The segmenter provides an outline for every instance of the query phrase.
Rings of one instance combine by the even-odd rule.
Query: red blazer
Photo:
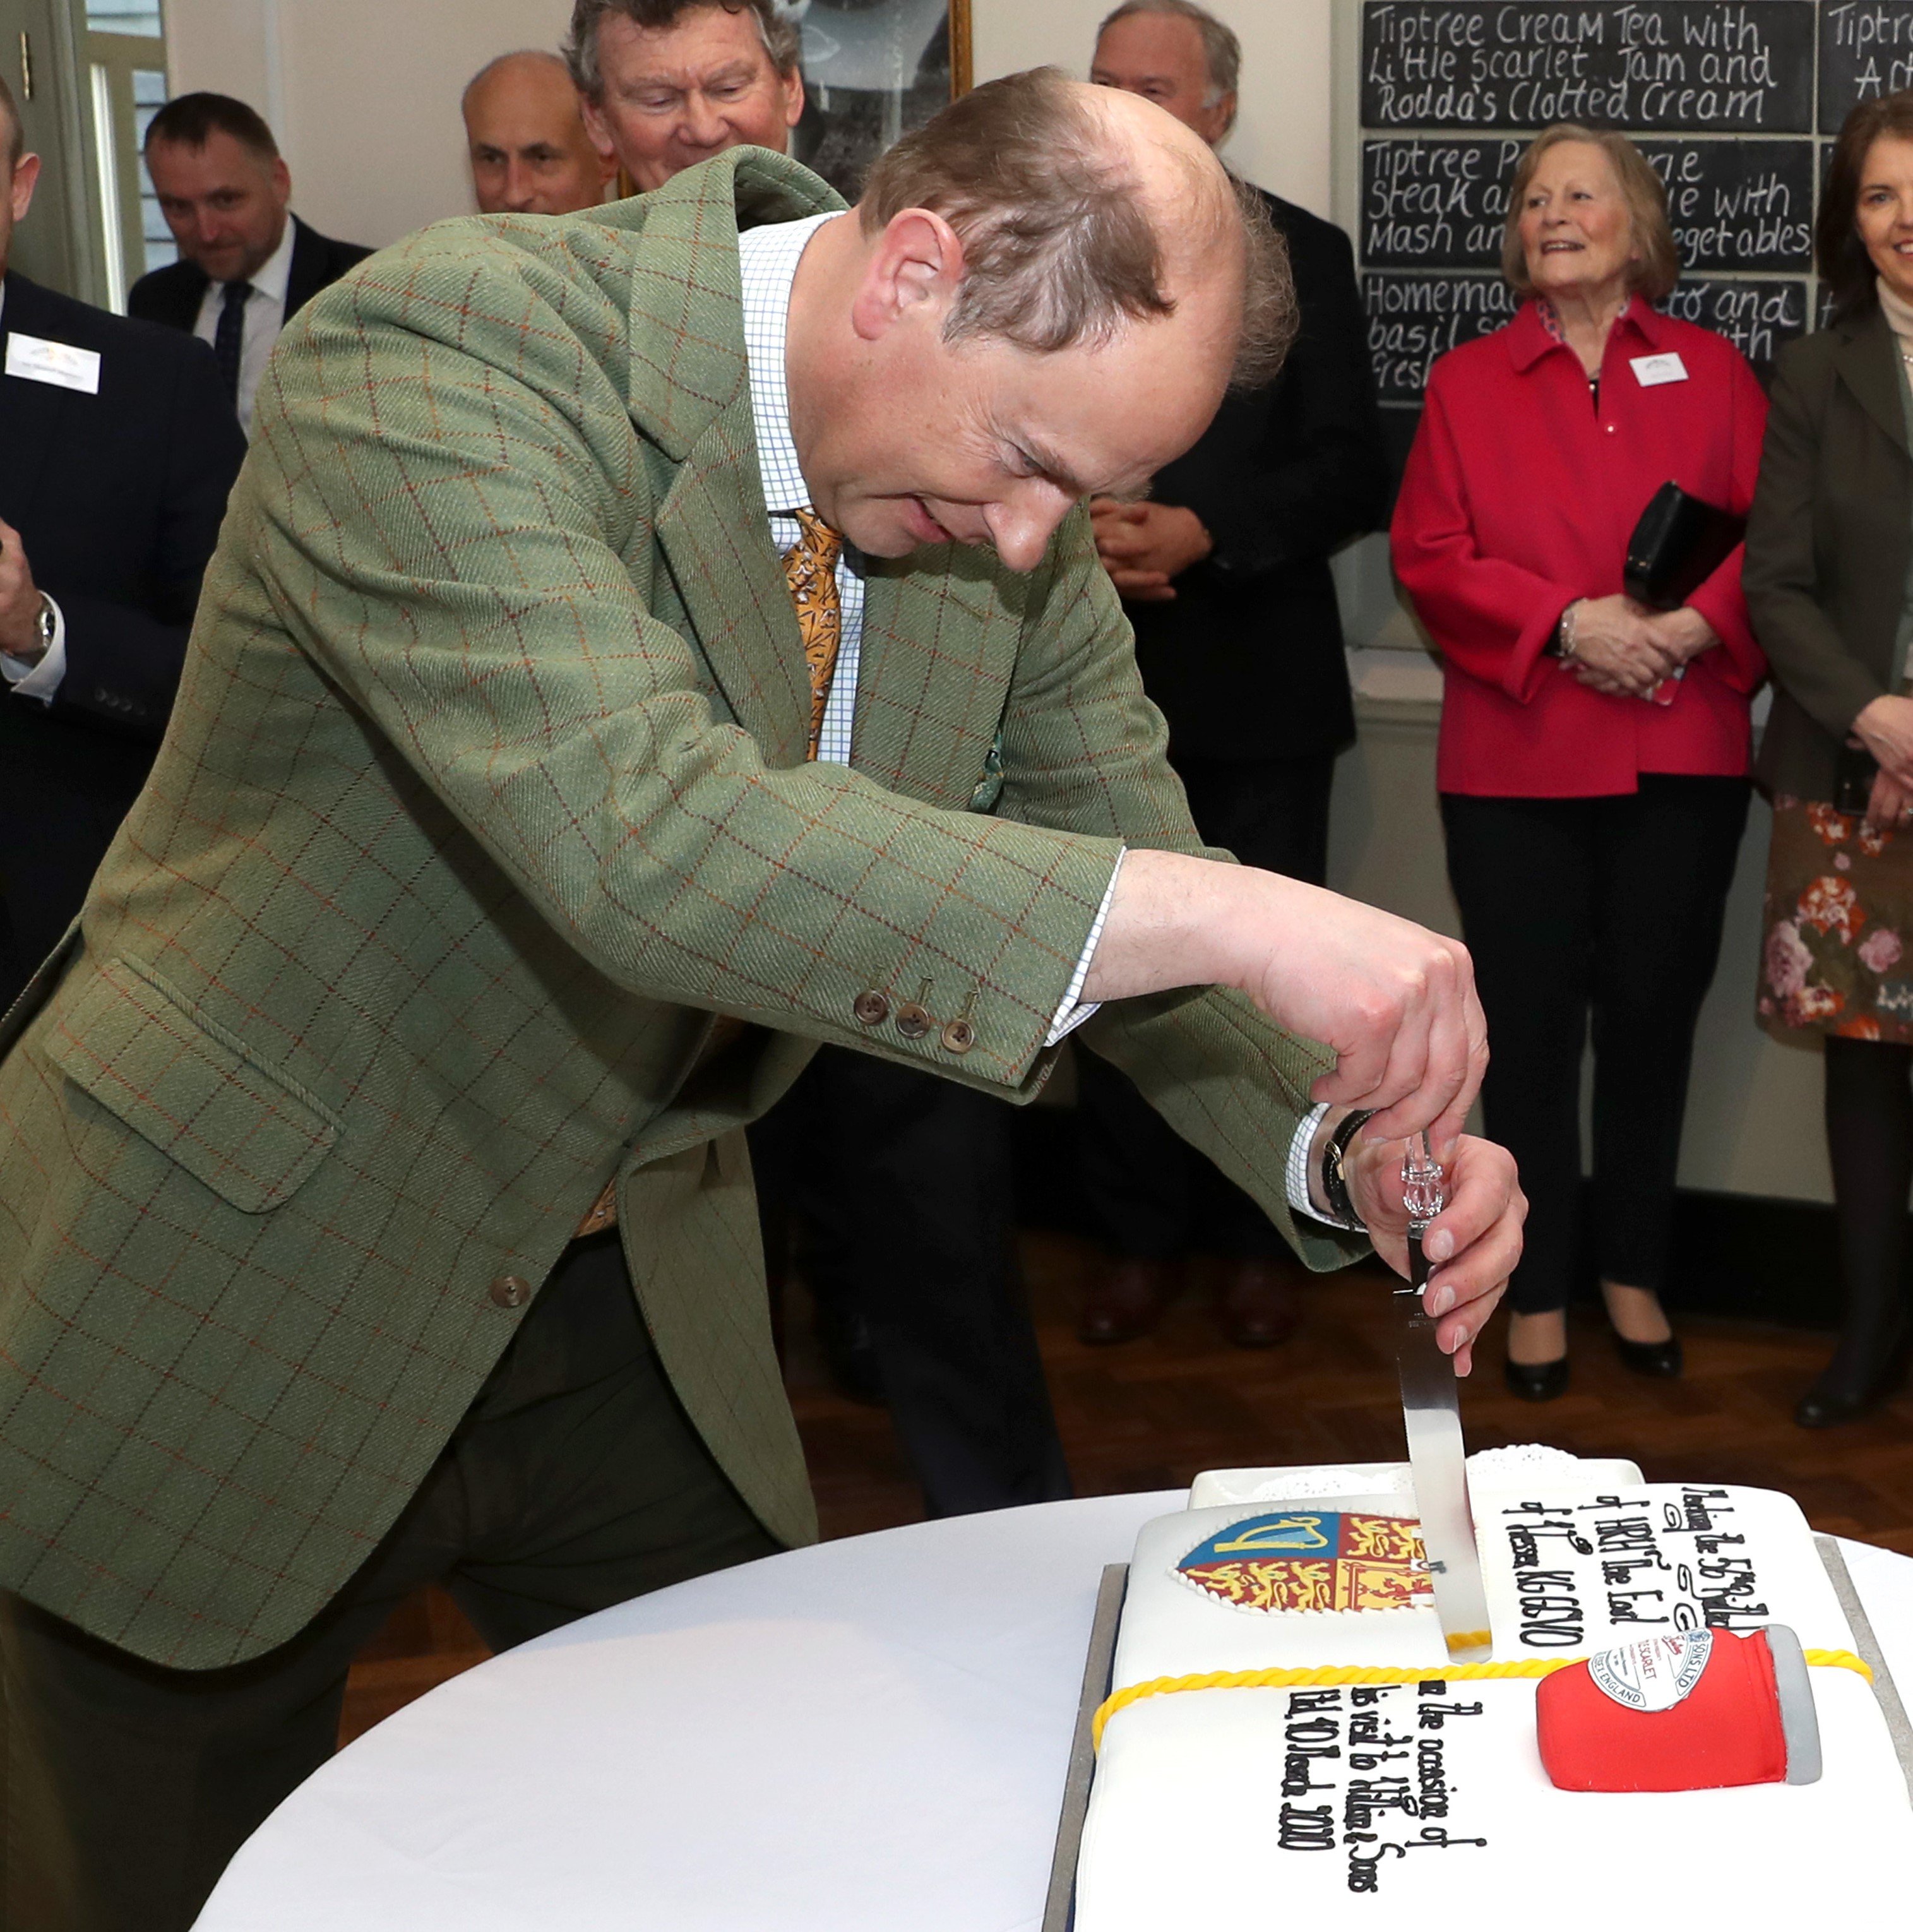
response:
[[[1723,641],[1692,663],[1670,706],[1591,691],[1543,650],[1569,602],[1621,592],[1627,539],[1653,493],[1670,478],[1701,497],[1744,514],[1753,496],[1766,413],[1766,400],[1744,357],[1721,335],[1660,314],[1636,296],[1609,333],[1596,412],[1580,363],[1531,301],[1501,331],[1450,351],[1435,364],[1392,524],[1393,567],[1444,656],[1445,688],[1437,778],[1442,791],[1488,796],[1576,796],[1633,794],[1639,773],[1741,776],[1749,770],[1749,698],[1767,674],[1741,594],[1738,548],[1690,599]],[[1644,386],[1631,360],[1671,352],[1680,356],[1687,379]]]

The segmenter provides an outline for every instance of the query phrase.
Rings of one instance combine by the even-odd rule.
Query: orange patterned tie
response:
[[[806,755],[814,760],[817,754],[823,718],[841,641],[842,617],[836,572],[844,539],[807,508],[794,512],[802,532],[799,542],[784,555],[786,580],[795,609],[809,674],[812,701]]]

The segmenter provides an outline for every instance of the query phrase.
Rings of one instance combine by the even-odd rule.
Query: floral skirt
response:
[[[1898,1044],[1913,1043],[1913,831],[1876,832],[1831,805],[1781,795],[1776,797],[1763,920],[1764,944],[1757,1010],[1769,1030],[1801,1030]]]

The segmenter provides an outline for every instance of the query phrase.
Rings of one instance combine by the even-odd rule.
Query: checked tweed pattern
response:
[[[816,758],[842,634],[842,611],[835,571],[843,550],[843,538],[806,508],[795,512],[802,532],[799,542],[784,554],[784,571],[796,616],[811,686],[811,703],[806,756]]]
[[[812,684],[758,476],[737,266],[739,228],[841,206],[796,164],[744,148],[687,171],[655,193],[574,218],[476,218],[438,224],[373,258],[301,310],[276,347],[154,773],[106,856],[67,957],[42,972],[0,1033],[0,1585],[155,1662],[213,1668],[265,1653],[319,1612],[410,1498],[523,1316],[504,1275],[538,1286],[607,1181],[646,1326],[683,1410],[750,1508],[784,1541],[815,1534],[802,1454],[775,1361],[743,1134],[825,1041],[874,1052],[1015,1101],[1034,1095],[1056,1058],[1045,1045],[1123,843],[1200,850],[1083,514],[1027,575],[954,546],[871,566],[850,764],[807,760]],[[1077,1036],[1128,1070],[1173,1124],[1289,1226],[1282,1162],[1323,1052],[1274,1028],[1238,995],[1192,990],[1102,1009]],[[862,995],[916,999],[974,1030],[966,1054],[856,1017]],[[970,807],[997,742],[1003,782],[989,812]],[[1297,1233],[1306,1260],[1334,1266],[1354,1247]],[[727,1052],[706,1054],[718,1016],[745,1023]]]

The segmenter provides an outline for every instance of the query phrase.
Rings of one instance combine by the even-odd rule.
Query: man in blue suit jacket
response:
[[[36,285],[6,268],[13,226],[26,213],[39,170],[38,157],[24,153],[13,99],[0,82],[0,670],[7,686],[0,706],[0,1010],[4,1010],[75,914],[93,872],[145,779],[172,704],[203,572],[244,451],[244,440],[205,345],[171,331],[123,320]]]

